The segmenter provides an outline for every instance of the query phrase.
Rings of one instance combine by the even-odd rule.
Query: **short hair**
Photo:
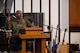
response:
[[[23,13],[21,10],[17,10],[16,13],[18,12],[22,12]]]

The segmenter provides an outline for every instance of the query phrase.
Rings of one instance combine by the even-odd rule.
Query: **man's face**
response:
[[[23,17],[22,11],[18,10],[16,13],[16,17],[20,19]]]

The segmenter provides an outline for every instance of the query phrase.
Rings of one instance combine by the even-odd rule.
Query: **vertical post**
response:
[[[41,39],[41,53],[46,53],[46,40],[45,39]]]
[[[7,0],[5,0],[5,7],[7,7]]]
[[[22,10],[24,14],[24,0],[22,0]]]
[[[5,0],[5,8],[7,7],[7,0]],[[5,9],[5,13],[7,13],[7,10]]]
[[[49,0],[49,27],[51,25],[50,20],[51,22],[51,0]]]
[[[31,0],[31,14],[33,11],[33,0]]]
[[[50,33],[51,22],[50,23],[51,19],[51,0],[49,0],[49,31]],[[51,37],[51,32],[50,34],[50,39]]]
[[[14,14],[15,12],[15,0],[14,1]]]
[[[22,46],[21,53],[25,53],[26,51],[26,40],[22,40]]]
[[[49,0],[49,27],[51,24],[50,22],[51,18],[51,0]]]
[[[51,43],[50,45],[51,41],[51,33],[50,29],[51,25],[51,0],[49,0],[49,24],[48,29],[49,27],[50,37],[48,43],[48,48],[50,46],[51,49]],[[50,52],[50,51],[49,50],[49,52]]]
[[[24,15],[24,0],[22,0],[22,7],[23,17]]]
[[[42,0],[40,0],[40,14],[42,10],[41,8],[43,6],[41,5],[42,3],[41,4]]]
[[[71,33],[70,29],[70,25],[69,28],[69,46],[71,42],[71,40],[70,37],[71,39],[70,33]],[[70,4],[71,0],[69,0],[69,11],[70,9]],[[69,26],[70,24],[70,16],[69,17]],[[70,14],[70,10],[69,13]]]
[[[60,0],[58,0],[58,18],[59,30],[58,31],[59,35],[58,40],[58,44],[60,41]]]

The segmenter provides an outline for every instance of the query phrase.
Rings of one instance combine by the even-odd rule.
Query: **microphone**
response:
[[[16,16],[12,15],[13,18],[16,18]]]
[[[10,20],[15,20],[16,18],[15,14],[14,16],[13,14],[10,18]]]

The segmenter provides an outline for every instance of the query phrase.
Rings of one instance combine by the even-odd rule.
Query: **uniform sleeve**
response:
[[[33,27],[33,24],[28,20],[26,20],[27,27]]]

